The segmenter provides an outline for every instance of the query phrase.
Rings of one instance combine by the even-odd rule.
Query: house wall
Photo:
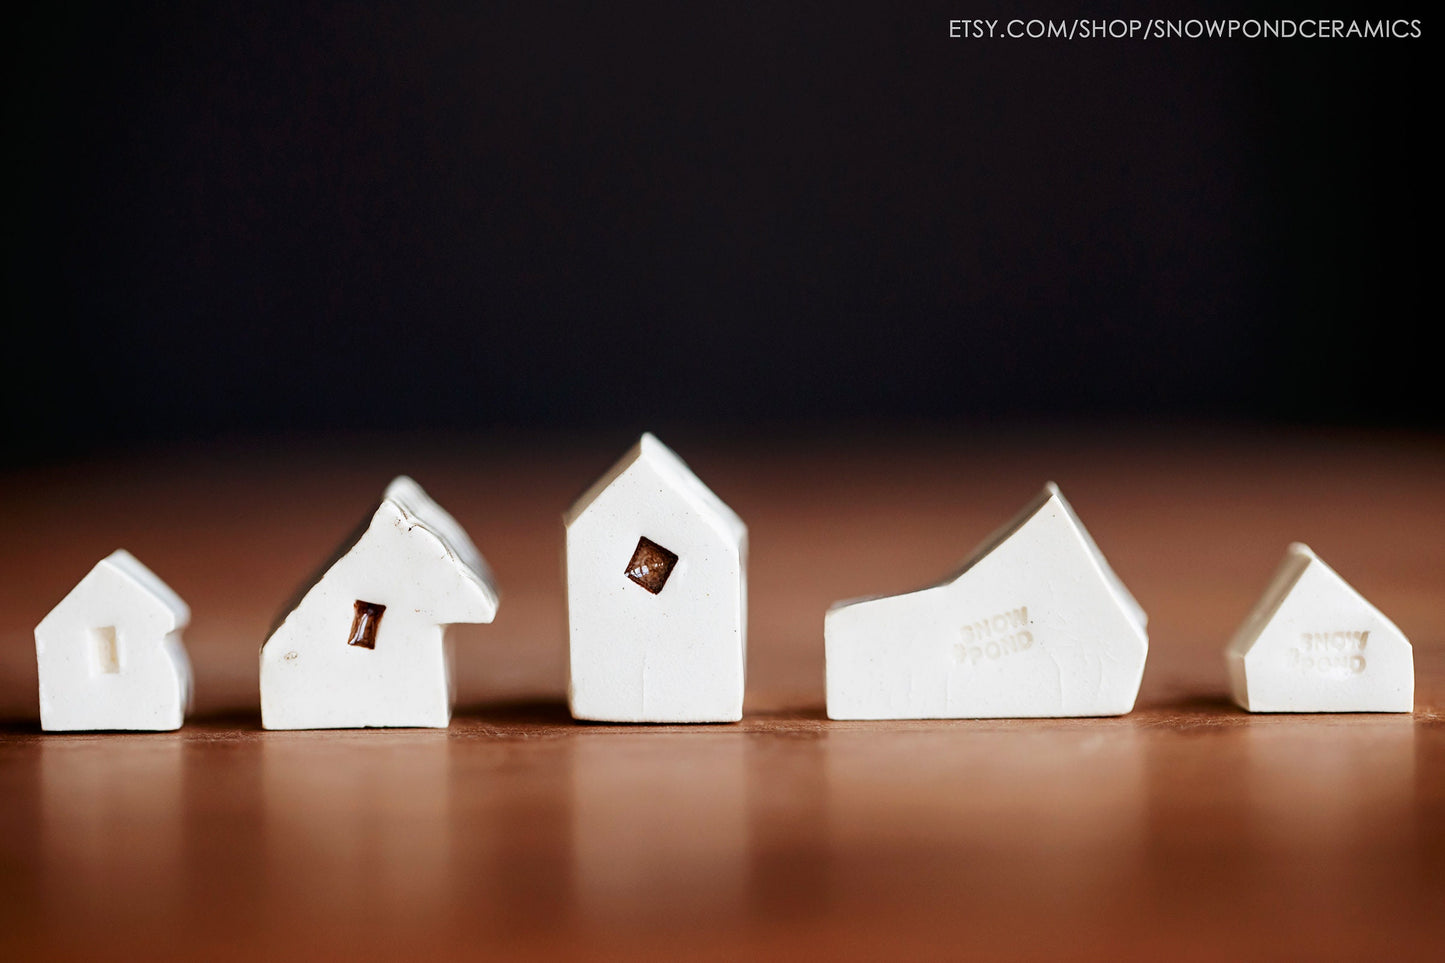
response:
[[[744,564],[738,545],[698,513],[696,505],[670,487],[644,460],[620,476],[568,529],[566,558],[571,654],[571,693],[573,713],[583,718],[630,720],[720,721],[740,717],[744,671]],[[662,591],[655,596],[626,577],[625,570],[642,535],[677,554],[679,559]]]

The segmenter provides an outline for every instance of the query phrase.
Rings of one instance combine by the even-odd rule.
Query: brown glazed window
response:
[[[654,595],[662,591],[679,558],[676,554],[649,539],[644,536],[639,541],[625,572],[628,578]]]
[[[386,609],[385,605],[358,600],[355,603],[355,614],[347,644],[374,650],[379,623]]]

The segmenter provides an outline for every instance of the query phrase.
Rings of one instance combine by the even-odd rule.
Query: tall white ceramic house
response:
[[[119,549],[98,563],[35,628],[41,723],[44,730],[173,730],[180,727],[192,701],[192,672],[181,636],[190,619],[189,608],[172,589],[129,553]]]
[[[565,559],[570,652],[569,702],[574,718],[614,722],[727,722],[741,719],[746,662],[746,525],[674,453],[651,434],[646,434],[565,513]]]
[[[498,608],[498,594],[486,562],[458,523],[412,480],[403,476],[390,483],[379,506],[274,630],[259,654],[263,726],[269,729],[380,727],[447,727],[453,699],[450,646],[446,629],[454,623],[490,623]]]
[[[825,616],[827,712],[834,719],[1112,716],[1129,712],[1134,705],[1148,652],[1146,614],[1112,569],[1058,487],[1051,483],[1013,520],[984,541],[959,571],[932,587],[904,594],[836,603]]]
[[[1256,712],[1410,712],[1413,708],[1414,679],[1412,646],[1400,629],[1304,544],[1292,543],[1266,591],[1228,645],[1225,655],[1235,701],[1244,708]]]

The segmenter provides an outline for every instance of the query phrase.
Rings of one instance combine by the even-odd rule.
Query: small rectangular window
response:
[[[355,600],[355,614],[348,641],[349,645],[371,649],[375,648],[377,631],[386,606],[361,600]]]
[[[97,674],[117,674],[120,670],[119,650],[116,629],[112,625],[91,629],[92,642],[93,666]]]

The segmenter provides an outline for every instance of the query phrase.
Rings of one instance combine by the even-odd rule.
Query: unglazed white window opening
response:
[[[94,674],[118,674],[120,670],[120,656],[116,628],[112,626],[103,626],[91,630]]]

